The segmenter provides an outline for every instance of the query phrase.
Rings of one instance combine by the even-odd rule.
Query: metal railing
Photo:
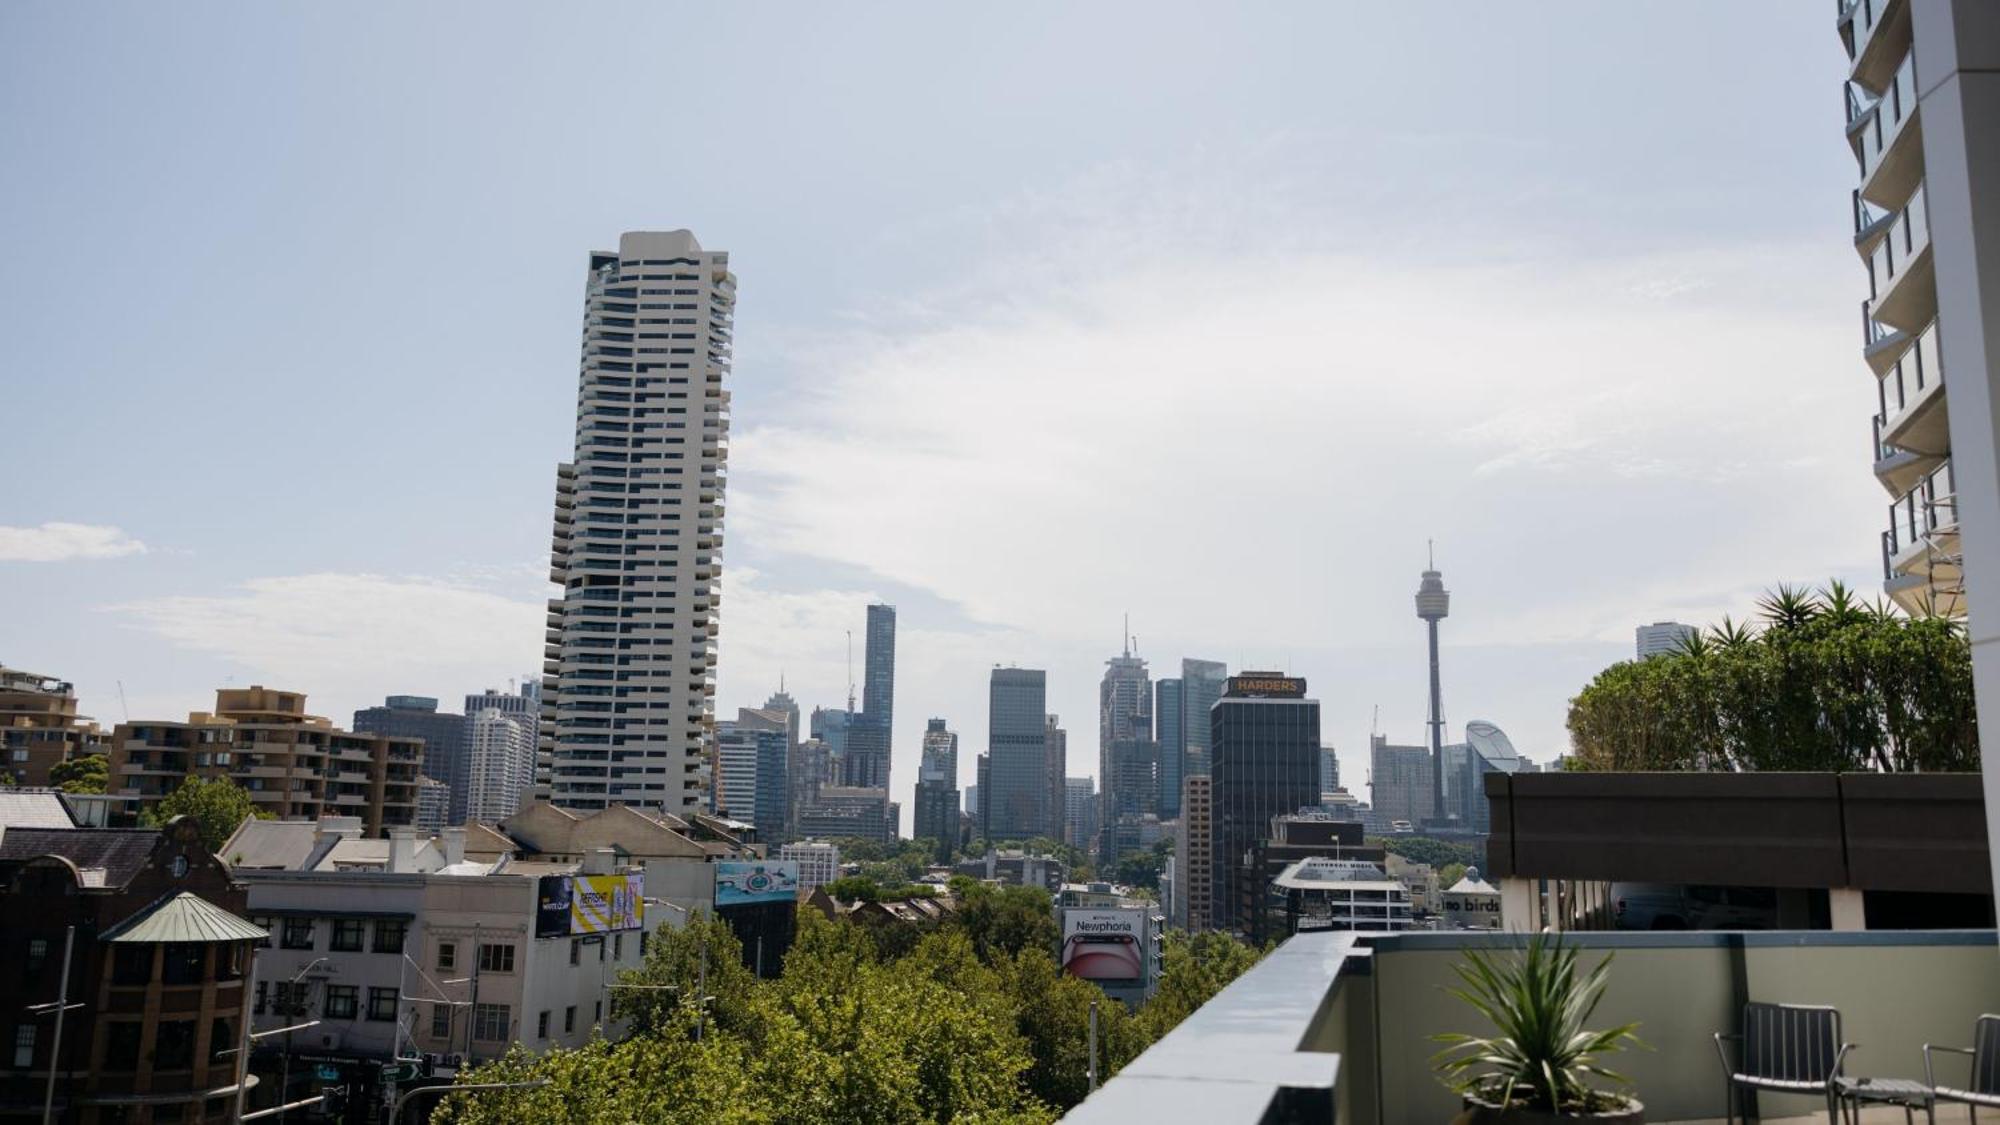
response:
[[[1888,86],[1877,96],[1850,81],[1844,88],[1848,129],[1859,167],[1860,178],[1865,182],[1879,166],[1883,155],[1891,147],[1902,128],[1918,107],[1915,56],[1913,52],[1898,68]]]
[[[1885,536],[1885,574],[1893,577],[1893,561],[1896,556],[1916,546],[1930,544],[1939,536],[1954,531],[1957,527],[1956,504],[1952,462],[1947,457],[1941,464],[1923,477],[1906,493],[1890,505],[1890,527]]]
[[[1878,301],[1896,278],[1907,272],[1910,264],[1930,243],[1926,187],[1921,181],[1907,205],[1897,214],[1885,237],[1878,242],[1870,254],[1869,267],[1872,294]]]
[[[1922,330],[1892,368],[1882,374],[1878,381],[1878,408],[1874,425],[1878,460],[1891,450],[1881,437],[1929,388],[1944,383],[1944,374],[1938,353],[1936,320]]]

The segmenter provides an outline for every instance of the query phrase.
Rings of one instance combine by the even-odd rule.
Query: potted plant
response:
[[[1493,1025],[1493,1035],[1439,1034],[1432,1039],[1449,1045],[1431,1060],[1442,1081],[1463,1098],[1464,1112],[1454,1119],[1454,1125],[1482,1125],[1492,1122],[1526,1125],[1563,1122],[1632,1125],[1643,1121],[1643,1107],[1635,1098],[1594,1088],[1591,1078],[1629,1085],[1629,1080],[1599,1064],[1599,1056],[1615,1053],[1629,1043],[1642,1046],[1631,1023],[1599,1032],[1585,1029],[1603,993],[1610,955],[1579,978],[1577,950],[1549,933],[1530,936],[1524,948],[1501,956],[1468,949],[1465,961],[1453,966],[1464,986],[1445,990],[1469,1004]]]

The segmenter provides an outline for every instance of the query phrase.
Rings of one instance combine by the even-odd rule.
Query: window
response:
[[[565,1033],[573,1033],[575,1030],[577,1010],[575,1006],[568,1006],[565,1011],[564,1028]]]
[[[27,971],[31,974],[41,970],[46,960],[49,946],[46,939],[31,939],[28,944]]]
[[[510,973],[514,971],[515,955],[515,947],[510,944],[483,944],[479,945],[479,969],[483,972]]]
[[[456,954],[455,942],[441,942],[438,947],[437,960],[437,968],[441,970],[455,970]]]
[[[142,1032],[142,1025],[138,1020],[110,1023],[107,1038],[106,1067],[113,1071],[132,1071],[137,1069]]]
[[[623,954],[623,933],[618,933],[613,935],[613,951],[612,956],[613,960],[622,960]]]
[[[539,1013],[537,1025],[537,1034],[538,1038],[545,1040],[549,1037],[549,1032],[551,1012],[546,1010]]]
[[[151,981],[153,972],[154,945],[149,944],[116,944],[113,959],[113,984],[118,985],[145,985]]]
[[[34,1061],[37,1027],[32,1023],[22,1023],[17,1026],[14,1048],[14,1058],[13,1065],[17,1068],[31,1068]]]
[[[329,985],[326,989],[324,1012],[325,1018],[353,1020],[358,1012],[359,987],[352,985]]]
[[[315,948],[315,924],[312,918],[285,918],[283,922],[281,948],[308,950]]]
[[[161,1021],[157,1028],[154,1055],[154,1067],[155,1071],[168,1070],[184,1070],[192,1068],[196,1024],[194,1020]]]
[[[210,1052],[219,1052],[233,1048],[240,1049],[241,1044],[235,1034],[233,1024],[226,1018],[218,1017],[211,1020]]]
[[[200,983],[204,977],[206,950],[205,946],[195,943],[177,942],[164,945],[163,970],[163,982],[169,985],[184,985]]]
[[[396,1019],[398,1004],[398,992],[395,988],[371,987],[368,992],[368,1005],[367,1018],[372,1021],[392,1021]]]
[[[602,1024],[602,1002],[601,1000],[594,1003],[594,1011],[593,1020],[594,1024]]]
[[[332,929],[329,950],[335,952],[360,952],[364,947],[365,923],[359,919],[334,919]]]
[[[432,1016],[431,1033],[434,1038],[446,1040],[451,1039],[452,1008],[449,1004],[440,1002],[432,1004]]]
[[[376,953],[387,953],[398,954],[402,952],[407,933],[407,922],[402,920],[378,920],[374,925],[372,951]]]
[[[506,1004],[474,1004],[473,1015],[473,1036],[475,1040],[504,1041],[509,1037],[510,1009]]]
[[[257,981],[253,1012],[254,1016],[266,1014],[267,1002],[268,982]]]
[[[580,952],[582,944],[581,939],[573,939],[570,950],[569,963],[573,966],[580,965]]]
[[[305,983],[295,983],[284,981],[274,982],[272,1010],[274,1015],[296,1017],[306,1015],[309,1004],[311,984]]]

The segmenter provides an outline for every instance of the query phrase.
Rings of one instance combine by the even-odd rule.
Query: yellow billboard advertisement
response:
[[[643,924],[643,878],[640,873],[614,875],[579,875],[571,877],[570,916],[570,935],[582,935],[641,929]]]

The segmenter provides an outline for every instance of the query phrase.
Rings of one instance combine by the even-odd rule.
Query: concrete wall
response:
[[[1586,969],[1607,953],[1614,954],[1608,987],[1591,1027],[1639,1021],[1638,1035],[1653,1049],[1623,1052],[1608,1064],[1631,1077],[1651,1121],[1721,1118],[1724,1088],[1710,1033],[1734,1028],[1744,999],[1833,1005],[1843,1012],[1845,1038],[1863,1046],[1850,1056],[1849,1074],[1920,1078],[1922,1042],[1966,1044],[1976,1015],[2000,1005],[2000,968],[1992,932],[1947,931],[1926,933],[1574,934]],[[1308,1042],[1343,1053],[1339,1098],[1343,1122],[1444,1122],[1455,1112],[1454,1098],[1437,1080],[1429,1062],[1440,1046],[1428,1037],[1443,1031],[1483,1034],[1489,1027],[1478,1013],[1442,990],[1459,984],[1452,968],[1467,947],[1498,947],[1510,940],[1504,935],[1410,934],[1373,940],[1374,954],[1343,969],[1339,996]],[[1765,1097],[1761,1104],[1766,1117],[1809,1113],[1813,1099]]]

